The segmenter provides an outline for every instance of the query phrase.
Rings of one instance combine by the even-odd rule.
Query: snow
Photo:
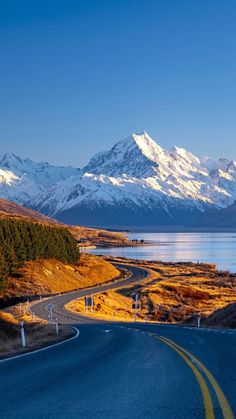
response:
[[[28,159],[23,159],[10,153],[0,156],[0,196],[38,209],[52,215],[83,204],[90,207],[97,205],[116,204],[129,206],[150,207],[162,207],[167,213],[170,205],[175,205],[200,209],[202,211],[209,206],[219,208],[228,206],[236,200],[236,162],[225,159],[214,160],[208,157],[198,157],[186,150],[176,146],[171,149],[167,150],[158,145],[147,133],[134,133],[127,138],[116,143],[110,150],[99,153],[93,157],[87,166],[80,170],[72,167],[60,167],[52,166],[45,162],[36,163]]]
[[[60,167],[52,166],[45,162],[36,163],[28,159],[22,159],[14,154],[12,153],[6,153],[0,156],[0,196],[9,199],[13,200],[16,202],[27,205],[32,203],[32,200],[46,189],[50,187],[59,181],[61,181],[75,174],[79,173],[80,170],[69,167]]]

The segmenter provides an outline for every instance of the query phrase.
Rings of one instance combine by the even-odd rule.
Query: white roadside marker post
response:
[[[197,325],[199,328],[201,323],[201,319],[200,315],[198,315]]]
[[[59,333],[59,329],[58,320],[56,317],[55,327],[56,325],[56,335],[60,334]]]
[[[138,304],[134,303],[134,322],[136,322],[137,310],[137,305]]]
[[[49,322],[52,323],[53,321],[53,309],[54,305],[53,304],[49,304],[48,306],[49,310]]]
[[[22,347],[26,347],[26,341],[25,334],[24,325],[24,321],[20,321],[20,327],[21,337]]]
[[[138,304],[139,299],[139,295],[140,294],[136,293],[133,298],[134,302],[133,304],[134,312],[134,322],[136,322],[137,316],[137,311],[139,307],[139,302]]]

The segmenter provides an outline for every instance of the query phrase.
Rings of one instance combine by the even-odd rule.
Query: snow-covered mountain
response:
[[[28,159],[22,159],[12,153],[6,153],[0,156],[0,197],[14,201],[21,204],[27,204],[29,207],[33,202],[33,201],[37,196],[56,183],[64,180],[73,175],[79,174],[81,170],[70,167],[58,167],[50,165],[45,162],[36,163]]]
[[[34,163],[29,160],[22,160],[13,155],[0,156],[0,196],[25,204],[63,221],[74,224],[117,226],[175,224],[185,224],[194,220],[201,212],[213,208],[224,208],[232,204],[236,199],[236,162],[222,159],[216,161],[208,157],[199,158],[184,149],[175,147],[167,151],[161,147],[145,132],[140,134],[133,134],[126,139],[118,142],[111,150],[96,154],[82,170],[70,168],[56,167],[51,166],[46,163]]]

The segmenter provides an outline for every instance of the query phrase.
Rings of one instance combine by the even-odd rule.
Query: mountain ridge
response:
[[[202,212],[228,207],[236,201],[236,161],[224,159],[214,160],[208,157],[197,157],[185,149],[175,146],[170,149],[164,149],[153,140],[147,133],[143,132],[138,134],[132,134],[125,139],[118,142],[108,151],[97,153],[84,168],[62,167],[53,166],[46,163],[35,163],[28,159],[22,159],[12,153],[0,157],[0,196],[20,203],[67,223],[102,226],[117,225],[161,224],[170,225],[193,223]]]

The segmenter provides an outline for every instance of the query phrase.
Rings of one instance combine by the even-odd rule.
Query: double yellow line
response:
[[[184,348],[178,345],[173,341],[162,336],[159,336],[153,333],[148,334],[152,336],[161,341],[173,349],[183,359],[193,372],[199,384],[202,393],[205,411],[206,419],[214,419],[215,417],[213,404],[211,396],[209,389],[205,379],[201,372],[203,372],[214,390],[221,408],[223,417],[225,419],[235,419],[233,412],[222,390],[214,377],[210,371],[193,355]]]

